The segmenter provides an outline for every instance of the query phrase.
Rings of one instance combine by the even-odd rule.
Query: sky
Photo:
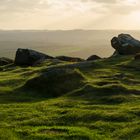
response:
[[[82,29],[114,29],[135,30],[140,29],[140,0],[0,0],[0,29],[39,29],[56,30],[63,29],[61,30]]]

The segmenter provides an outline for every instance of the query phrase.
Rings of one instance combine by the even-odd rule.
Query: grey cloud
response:
[[[17,12],[28,11],[32,10],[36,8],[40,8],[45,6],[43,5],[47,6],[47,1],[43,3],[40,2],[43,0],[0,0],[0,12],[10,12],[8,11],[13,12]]]

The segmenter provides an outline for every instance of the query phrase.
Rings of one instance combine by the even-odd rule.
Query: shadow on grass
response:
[[[99,87],[101,86],[95,86],[88,84],[86,85],[84,85],[76,89],[72,89],[71,91],[64,94],[62,93],[58,96],[54,95],[54,93],[50,91],[51,92],[47,92],[46,90],[46,94],[42,93],[41,92],[42,88],[40,91],[30,90],[26,89],[25,87],[19,88],[10,92],[1,93],[0,96],[0,104],[9,103],[18,103],[33,102],[37,102],[45,100],[59,97],[64,96],[62,97],[69,98],[75,100],[86,100],[96,104],[118,104],[127,102],[135,100],[135,96],[132,95],[136,95],[138,96],[140,95],[140,91],[138,90],[131,90],[126,88],[122,85],[116,84],[110,84],[105,86]],[[61,90],[60,91],[61,93]]]
[[[19,103],[24,103],[33,102],[37,102],[42,101],[48,99],[44,97],[42,97],[34,93],[29,92],[25,91],[22,89],[17,89],[15,90],[14,90],[10,92],[0,93],[0,104],[4,104]]]
[[[72,92],[67,95],[69,98],[85,100],[92,102],[94,104],[119,104],[131,101],[136,100],[135,96],[132,95],[140,96],[140,91],[138,90],[131,90],[124,87],[123,85],[119,84],[114,84],[106,85],[101,87],[99,86],[95,86],[88,84],[79,89]]]

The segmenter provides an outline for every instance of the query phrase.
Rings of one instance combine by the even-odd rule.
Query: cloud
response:
[[[116,3],[118,1],[116,0],[80,0],[83,2],[89,2],[89,1],[101,3]]]
[[[88,3],[86,2],[91,2],[95,3],[95,2],[102,5],[101,9],[102,7],[102,9],[106,9],[106,12],[108,12],[116,14],[128,14],[130,13],[138,10],[140,6],[140,4],[139,0],[81,0],[81,2]],[[105,12],[104,10],[103,12]]]
[[[78,9],[82,11],[81,9],[83,8],[83,10],[93,10],[97,12],[101,12],[101,11],[105,12],[105,10],[108,11],[120,14],[126,14],[130,12],[138,9],[138,6],[140,6],[139,2],[136,0],[98,0],[0,0],[0,13],[5,13],[9,12],[9,14],[11,13],[18,12],[16,13],[25,12],[33,12],[37,10],[47,10],[51,8],[58,9],[65,9],[69,8],[71,10],[75,9],[79,10]]]
[[[40,9],[45,6],[45,7],[49,6],[47,4],[47,0],[0,0],[0,12],[7,12],[7,11],[12,13],[15,12],[31,11],[35,10],[37,7],[37,9],[40,8]]]
[[[97,27],[103,28],[103,26],[105,26],[109,25],[116,28],[116,23],[121,27],[120,21],[124,20],[124,25],[126,24],[125,20],[131,24],[130,22],[130,18],[134,17],[134,15],[138,15],[138,13],[140,5],[140,1],[138,0],[0,0],[0,27],[9,29],[14,28],[46,28],[53,29],[66,28],[70,29],[75,28],[81,28],[85,27],[94,28],[99,28]],[[136,19],[132,19],[135,20],[136,23]],[[126,19],[127,16],[127,21]]]

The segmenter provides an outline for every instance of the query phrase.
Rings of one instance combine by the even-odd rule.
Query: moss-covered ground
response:
[[[32,67],[20,67],[12,65],[0,67],[0,140],[139,140],[140,138],[140,61],[133,60],[133,56],[119,56],[100,60],[79,65],[62,62],[59,63],[51,61],[47,61],[40,65]]]

